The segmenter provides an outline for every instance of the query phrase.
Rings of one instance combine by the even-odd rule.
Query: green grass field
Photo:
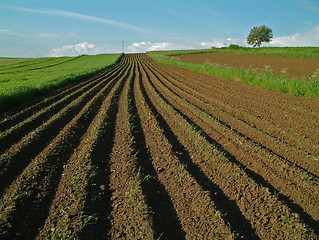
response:
[[[8,65],[17,63],[30,61],[34,59],[32,58],[12,58],[4,57],[0,57],[0,67],[2,67],[4,65]]]
[[[113,64],[120,58],[121,54],[100,54],[102,55],[89,56],[85,55],[77,57],[44,58],[26,59],[20,59],[0,58],[0,112],[6,111],[25,102],[44,95],[57,89],[81,80],[91,76]]]
[[[260,73],[247,70],[211,64],[199,64],[184,62],[171,58],[171,56],[212,52],[220,52],[238,54],[253,54],[260,55],[283,56],[304,57],[319,58],[319,47],[288,47],[286,48],[261,48],[260,52],[256,49],[250,48],[233,49],[227,48],[219,49],[199,50],[162,51],[150,52],[146,53],[152,58],[157,61],[175,66],[216,76],[224,77],[232,80],[239,79],[245,83],[251,84],[260,87],[285,93],[289,93],[296,96],[319,97],[319,70],[314,74],[310,81],[305,81],[298,79],[293,79],[285,77],[278,77],[266,72]]]

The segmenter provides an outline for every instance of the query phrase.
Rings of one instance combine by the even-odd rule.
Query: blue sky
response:
[[[246,40],[249,31],[253,26],[266,25],[273,29],[274,39],[268,46],[319,46],[319,0],[245,0],[241,1],[235,0],[182,0],[136,0],[132,1],[126,0],[89,0],[0,0],[0,56],[19,57],[32,57],[73,55],[121,52],[121,43],[125,41],[125,52],[144,52],[150,50],[183,49],[195,49],[227,46],[231,44],[247,45]]]

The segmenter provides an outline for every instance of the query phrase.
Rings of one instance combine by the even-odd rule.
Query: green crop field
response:
[[[25,102],[41,96],[62,87],[93,75],[111,65],[115,63],[120,58],[121,54],[100,54],[102,55],[89,56],[85,55],[77,57],[44,58],[27,59],[9,58],[0,58],[0,113]]]

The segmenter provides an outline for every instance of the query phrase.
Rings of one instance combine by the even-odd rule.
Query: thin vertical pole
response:
[[[124,41],[122,41],[122,53],[124,53]]]

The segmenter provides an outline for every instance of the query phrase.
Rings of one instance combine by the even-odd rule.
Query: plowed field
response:
[[[319,100],[295,97],[269,91],[241,83],[189,71],[157,63],[144,54],[123,55],[117,64],[93,78],[77,83],[9,115],[0,122],[1,135],[0,140],[0,235],[2,239],[261,239],[318,239],[319,233]]]
[[[279,77],[284,76],[300,79],[309,79],[319,68],[319,59],[315,58],[301,58],[291,57],[271,56],[249,55],[238,54],[220,53],[205,53],[201,54],[181,55],[177,57],[182,61],[204,64],[202,63],[215,63],[241,69],[248,69],[256,71],[272,71],[273,74]]]

